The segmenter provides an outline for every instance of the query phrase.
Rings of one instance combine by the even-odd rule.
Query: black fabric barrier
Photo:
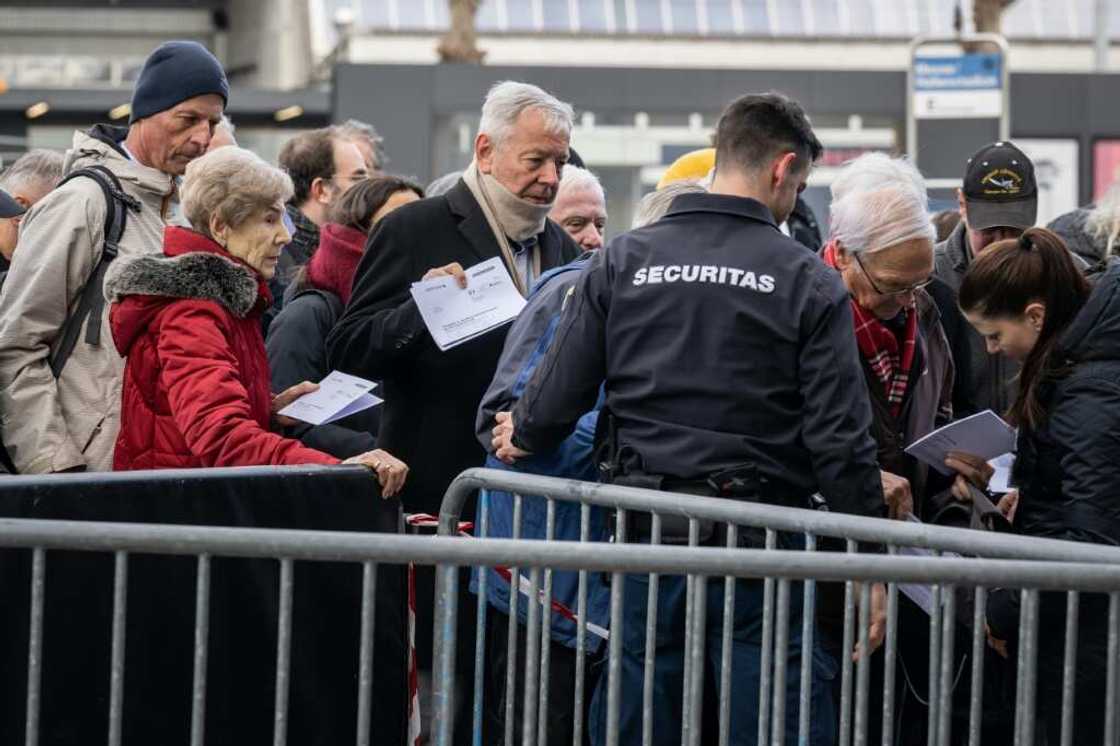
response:
[[[0,478],[0,517],[397,533],[400,529],[400,502],[380,499],[376,478],[364,468],[246,468]],[[46,575],[40,745],[73,746],[107,742],[114,557],[105,553],[50,551],[46,553]],[[127,746],[183,746],[189,744],[197,558],[131,554],[128,566],[123,742]],[[218,557],[212,560],[206,744],[268,745],[273,739],[279,574],[279,561]],[[356,734],[362,567],[355,564],[295,562],[294,576],[288,742],[298,746],[354,743]],[[371,743],[398,746],[407,740],[407,640],[406,567],[381,565],[377,574]],[[32,551],[0,549],[0,701],[3,707],[0,744],[24,743]]]

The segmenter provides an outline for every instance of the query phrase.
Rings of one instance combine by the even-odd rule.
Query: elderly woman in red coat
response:
[[[271,431],[274,423],[285,424],[276,412],[317,386],[306,381],[273,397],[270,388],[269,366],[261,333],[260,314],[272,304],[267,281],[274,275],[281,250],[292,239],[283,222],[284,204],[294,191],[289,176],[248,151],[233,147],[218,149],[190,163],[180,189],[183,211],[192,228],[167,227],[162,254],[113,263],[106,280],[106,296],[112,301],[111,326],[116,347],[127,360],[123,383],[121,427],[114,454],[115,470],[262,465],[337,464],[340,460]],[[384,497],[397,493],[407,474],[407,466],[386,452],[377,449],[349,459],[346,463],[361,463],[377,471]]]

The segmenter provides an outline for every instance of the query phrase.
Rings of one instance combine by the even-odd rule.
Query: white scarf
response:
[[[528,295],[528,284],[519,271],[509,239],[520,242],[544,232],[548,214],[553,205],[541,205],[519,198],[489,174],[482,173],[473,160],[464,173],[462,178],[480,206],[499,245],[504,260],[515,284],[524,297]],[[530,280],[540,275],[540,248],[537,244],[532,250],[530,265]]]

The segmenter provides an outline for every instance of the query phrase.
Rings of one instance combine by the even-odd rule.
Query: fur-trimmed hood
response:
[[[271,297],[262,277],[247,265],[232,256],[209,238],[190,230],[172,226],[165,230],[165,256],[143,256],[115,261],[107,270],[104,289],[106,300],[114,305],[111,319],[114,339],[121,354],[126,354],[134,341],[146,328],[156,313],[170,303],[180,300],[200,300],[216,302],[233,316],[241,320],[271,305]]]
[[[258,282],[251,270],[229,259],[213,254],[199,252],[172,257],[162,256],[146,256],[113,263],[106,274],[105,295],[108,302],[115,303],[129,296],[150,296],[172,299],[188,299],[211,300],[219,303],[236,316],[244,317],[253,309],[259,296]]]

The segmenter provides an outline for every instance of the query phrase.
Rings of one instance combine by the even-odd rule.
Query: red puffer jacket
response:
[[[114,341],[121,354],[127,357],[122,394],[121,427],[114,451],[115,470],[293,464],[337,464],[336,458],[269,431],[271,398],[269,368],[261,331],[260,314],[271,305],[271,296],[262,278],[246,264],[232,257],[211,239],[185,228],[167,227],[164,236],[164,256],[148,256],[113,263],[106,278],[106,295],[113,303],[110,318]]]

